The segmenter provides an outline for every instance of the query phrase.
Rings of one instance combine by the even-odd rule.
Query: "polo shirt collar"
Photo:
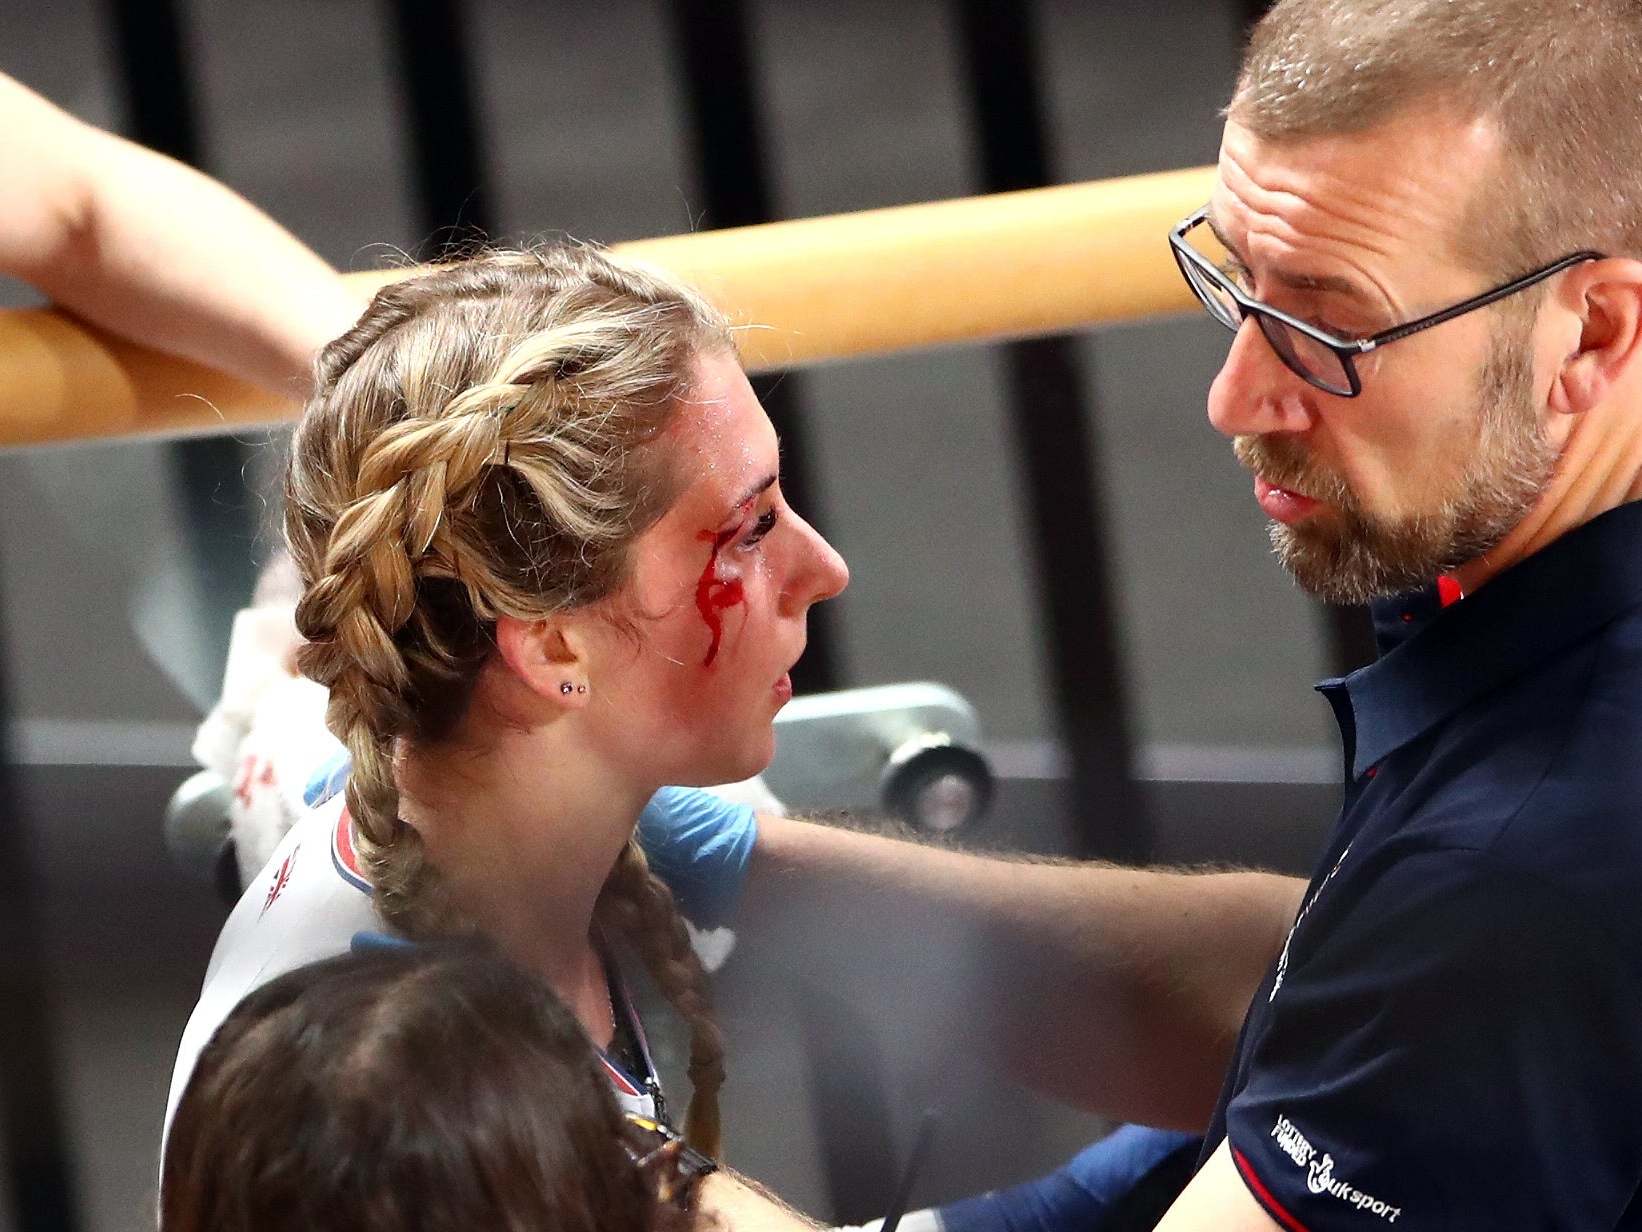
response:
[[[1642,502],[1631,502],[1605,512],[1490,580],[1472,596],[1433,613],[1418,631],[1371,664],[1344,677],[1322,681],[1316,687],[1336,703],[1341,690],[1348,696],[1352,721],[1346,732],[1353,780],[1474,701],[1578,641],[1628,609],[1642,605]]]

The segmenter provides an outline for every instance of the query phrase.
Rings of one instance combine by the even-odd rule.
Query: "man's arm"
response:
[[[729,1170],[720,1170],[703,1178],[696,1198],[697,1225],[705,1228],[718,1227],[733,1232],[814,1232],[822,1226],[810,1220],[771,1194],[760,1185]]]
[[[1281,1226],[1261,1207],[1236,1171],[1228,1142],[1223,1140],[1157,1226],[1157,1232],[1281,1232]]]
[[[892,1017],[939,1014],[948,1039],[1050,1094],[1121,1119],[1201,1130],[1211,1113],[1241,1020],[1298,909],[1304,883],[1298,879],[1254,872],[1186,873],[1067,863],[1029,863],[975,856],[761,814],[740,914],[742,944],[791,966],[822,973],[840,993],[852,979],[867,1010]]]
[[[214,366],[292,398],[306,394],[314,351],[353,323],[365,305],[325,262],[262,212],[217,182],[171,159],[83,123],[8,77],[0,76],[0,272],[30,283],[68,310],[125,338]]]

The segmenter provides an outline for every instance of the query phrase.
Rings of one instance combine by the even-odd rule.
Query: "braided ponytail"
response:
[[[346,799],[380,916],[411,937],[469,931],[412,826],[401,817],[395,761],[404,747],[441,741],[454,731],[495,648],[495,622],[502,615],[531,621],[613,595],[626,577],[628,546],[670,505],[677,483],[646,450],[687,393],[696,356],[731,346],[725,322],[693,292],[588,247],[562,246],[539,251],[489,254],[388,285],[353,329],[326,347],[316,363],[316,391],[296,432],[287,480],[286,532],[306,587],[297,611],[302,671],[330,690],[327,724],[354,756]],[[667,888],[651,875],[636,843],[629,843],[599,896],[600,922],[637,952],[691,1031],[689,1136],[701,1148],[716,1151],[723,1047],[702,969]]]
[[[685,1134],[693,1147],[715,1158],[719,1154],[722,1134],[717,1093],[725,1078],[723,1037],[712,1010],[708,974],[694,949],[669,887],[651,872],[644,854],[636,839],[628,841],[603,888],[595,912],[601,923],[621,936],[642,959],[653,981],[690,1029],[688,1073],[694,1091],[686,1113]]]

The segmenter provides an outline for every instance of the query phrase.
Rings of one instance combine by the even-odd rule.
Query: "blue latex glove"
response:
[[[652,868],[672,890],[686,916],[699,925],[715,925],[730,916],[740,896],[758,832],[755,811],[698,788],[664,787],[656,793],[639,817],[638,836]]]
[[[356,955],[382,953],[397,953],[413,951],[417,948],[416,943],[394,934],[375,930],[363,930],[355,933],[350,941],[350,952]]]
[[[331,798],[344,788],[351,766],[351,755],[345,750],[341,750],[323,764],[308,780],[304,789],[304,804],[311,808],[318,806]]]

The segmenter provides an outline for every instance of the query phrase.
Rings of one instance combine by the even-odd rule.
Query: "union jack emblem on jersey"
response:
[[[294,848],[275,873],[267,893],[261,914],[265,914],[285,888],[289,881],[297,852]]]

